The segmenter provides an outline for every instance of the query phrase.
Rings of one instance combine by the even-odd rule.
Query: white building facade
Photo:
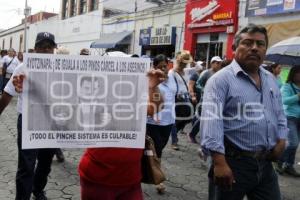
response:
[[[0,32],[0,49],[5,49],[14,48],[16,52],[17,51],[22,52],[24,51],[24,24],[23,26],[22,24],[17,26]]]

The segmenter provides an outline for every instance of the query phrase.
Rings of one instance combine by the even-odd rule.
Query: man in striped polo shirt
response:
[[[249,200],[255,199],[274,200],[281,200],[277,176],[272,166],[272,161],[276,161],[282,153],[285,147],[285,143],[287,132],[286,118],[283,111],[280,92],[277,85],[276,81],[272,75],[261,67],[262,62],[263,62],[268,44],[268,38],[266,28],[259,26],[251,24],[242,29],[235,35],[233,48],[234,52],[234,58],[233,62],[212,76],[208,81],[204,90],[204,95],[202,108],[200,128],[201,138],[201,145],[205,153],[212,157],[212,164],[209,173],[209,178],[210,182],[209,193],[210,199],[226,200],[241,199],[247,196]]]

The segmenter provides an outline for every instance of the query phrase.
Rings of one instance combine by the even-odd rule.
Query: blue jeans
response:
[[[244,197],[247,196],[248,200],[280,200],[281,196],[278,182],[278,178],[276,174],[270,161],[263,160],[259,160],[252,158],[247,157],[237,158],[232,158],[226,157],[226,160],[233,173],[236,183],[233,183],[232,190],[225,190],[213,184],[213,165],[210,169],[209,176],[209,200],[243,200]]]
[[[295,158],[296,154],[300,139],[299,121],[299,119],[291,117],[288,117],[287,120],[287,125],[289,129],[288,135],[287,139],[288,143],[287,147],[282,156],[280,160],[280,162],[288,167],[292,167],[293,166],[295,162]]]
[[[47,183],[47,179],[51,169],[52,158],[53,158],[56,149],[26,149],[22,150],[21,146],[22,142],[22,115],[19,114],[17,127],[18,131],[17,144],[18,142],[18,167],[16,177],[16,200],[30,200],[31,193],[39,193],[43,191]],[[37,166],[36,164],[36,160],[38,160]]]

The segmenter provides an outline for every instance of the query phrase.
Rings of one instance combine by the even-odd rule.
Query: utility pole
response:
[[[27,19],[30,13],[31,9],[32,8],[28,7],[27,0],[25,0],[25,6],[24,13],[25,17],[24,22],[24,51],[27,53],[28,52],[27,47]]]

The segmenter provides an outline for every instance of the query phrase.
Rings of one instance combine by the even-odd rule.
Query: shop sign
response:
[[[173,41],[175,37],[175,27],[158,27],[156,28],[152,28],[151,31],[150,45],[169,45],[173,44]]]
[[[144,46],[150,45],[150,38],[151,32],[151,28],[146,28],[148,29],[142,29],[140,30],[139,45]]]
[[[295,12],[299,12],[300,10],[300,0],[247,0],[246,13],[246,17],[253,16],[261,16],[266,15],[264,16],[278,14]]]
[[[139,45],[143,46],[154,45],[174,45],[176,41],[176,27],[158,27],[154,28],[142,29],[140,30]]]
[[[186,22],[187,22],[189,28],[206,27],[216,26],[221,25],[230,25],[234,24],[234,19],[236,15],[236,0],[232,1],[229,5],[228,1],[224,0],[204,0],[202,1],[190,2],[187,6]]]

